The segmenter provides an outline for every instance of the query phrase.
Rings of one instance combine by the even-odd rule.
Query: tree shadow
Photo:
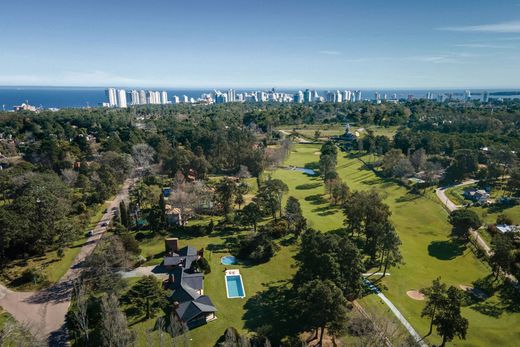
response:
[[[306,183],[308,184],[304,184],[296,186],[295,189],[300,190],[308,190],[317,188],[321,186],[323,184],[319,183]]]
[[[398,203],[410,202],[419,199],[421,196],[413,194],[407,194],[400,197],[394,200]]]
[[[323,194],[315,194],[313,195],[312,195],[305,197],[305,201],[309,201],[310,203],[314,205],[319,205],[324,204],[328,201],[323,197],[325,195]]]
[[[459,256],[463,255],[466,248],[465,244],[461,242],[453,240],[448,240],[446,241],[432,241],[428,247],[428,251],[429,255],[436,258],[440,260],[450,260],[454,259]]]
[[[508,279],[501,287],[499,291],[498,296],[500,301],[504,306],[506,311],[516,313],[520,313],[520,285],[511,283]]]
[[[482,314],[496,318],[499,318],[502,314],[504,312],[504,308],[500,305],[500,307],[497,303],[487,302],[489,301],[484,301],[471,306],[469,307],[472,309]]]
[[[242,317],[245,322],[244,327],[255,332],[260,335],[268,337],[275,346],[283,337],[295,335],[298,331],[297,321],[294,317],[297,311],[292,309],[292,291],[286,282],[279,284],[271,283],[267,284],[267,288],[263,291],[248,299],[244,306],[246,311]]]

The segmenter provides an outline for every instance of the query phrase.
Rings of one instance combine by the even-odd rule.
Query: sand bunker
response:
[[[411,298],[415,300],[419,300],[420,301],[425,299],[425,295],[420,292],[415,290],[411,290],[406,292],[406,294]]]

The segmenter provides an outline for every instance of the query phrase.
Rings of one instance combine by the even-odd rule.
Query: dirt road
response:
[[[0,305],[18,321],[29,324],[37,335],[47,338],[50,346],[66,346],[66,333],[64,327],[65,317],[71,302],[73,280],[77,278],[81,272],[84,261],[92,252],[107,229],[103,224],[108,224],[113,217],[112,208],[117,207],[122,200],[127,200],[129,187],[136,181],[127,178],[118,194],[107,203],[107,212],[102,217],[94,229],[94,235],[89,238],[83,246],[66,274],[54,285],[38,292],[15,292],[0,284]]]

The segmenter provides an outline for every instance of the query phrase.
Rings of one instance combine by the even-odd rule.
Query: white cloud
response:
[[[503,22],[499,23],[478,25],[468,26],[460,26],[450,27],[438,28],[438,30],[452,31],[465,32],[476,32],[499,33],[520,33],[520,21],[510,21],[508,22]]]
[[[317,52],[319,53],[317,54],[328,55],[336,55],[334,56],[342,55],[342,53],[338,51],[330,50],[322,50]]]

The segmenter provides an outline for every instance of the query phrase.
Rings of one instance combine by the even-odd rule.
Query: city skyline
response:
[[[210,2],[157,1],[155,6],[141,6],[139,12],[133,11],[138,1],[128,0],[124,6],[98,1],[67,6],[67,2],[60,0],[42,2],[30,1],[5,3],[0,18],[4,49],[0,59],[0,85],[21,86],[77,86],[167,88],[296,88],[337,89],[346,86],[352,89],[486,89],[520,88],[520,3],[516,1],[489,2],[439,1],[434,4],[406,0],[390,2],[377,0],[363,4],[352,1],[265,1],[262,7],[236,1],[228,1],[217,4]]]

